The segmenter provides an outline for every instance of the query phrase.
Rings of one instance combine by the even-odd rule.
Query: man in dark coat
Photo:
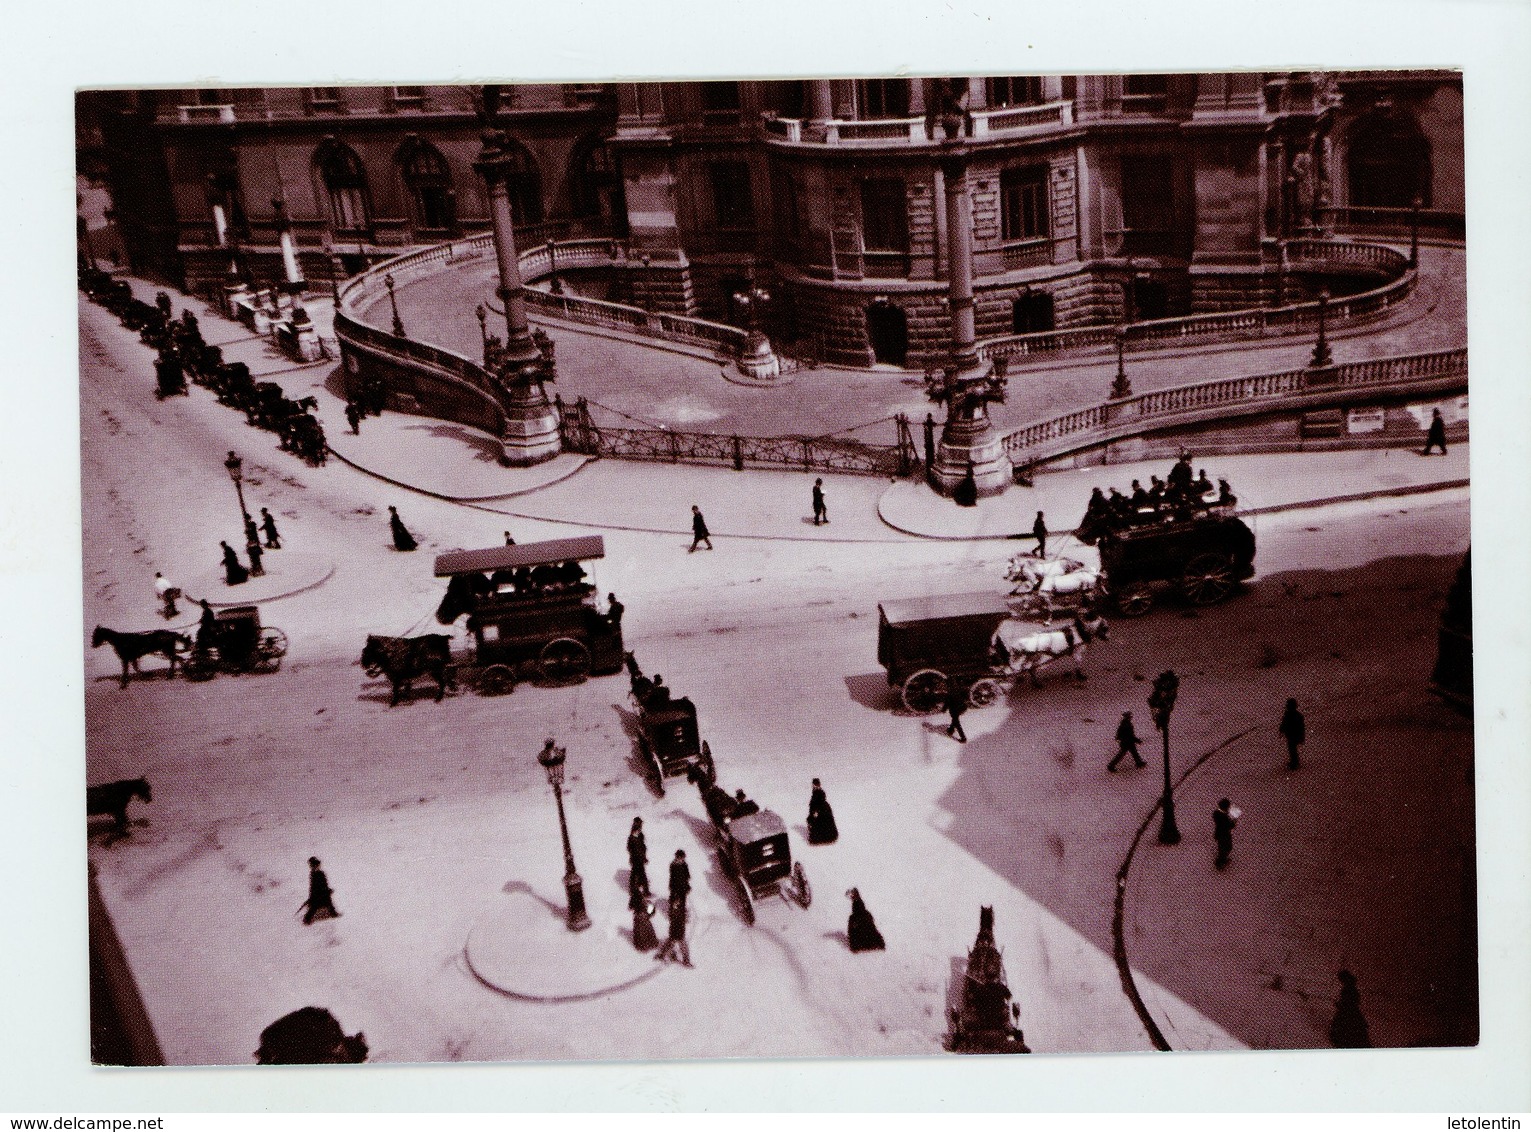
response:
[[[669,868],[669,897],[672,905],[678,902],[683,910],[691,888],[690,871],[684,850],[677,850]]]
[[[832,808],[818,778],[813,779],[807,819],[809,844],[826,844],[835,842],[838,837],[838,830]]]
[[[812,490],[813,521],[815,525],[825,524],[829,522],[827,515],[827,507],[822,486],[822,478],[816,478]]]
[[[273,517],[267,508],[261,507],[262,520],[261,526],[265,534],[265,545],[267,549],[281,549],[279,533]]]
[[[667,908],[669,924],[667,938],[656,955],[656,960],[664,962],[677,953],[683,966],[692,966],[685,934],[687,914],[687,907],[684,899],[677,900],[672,897]]]
[[[362,408],[354,401],[348,401],[345,410],[345,417],[354,435],[359,435],[359,425],[363,415]]]
[[[608,593],[608,601],[607,620],[614,631],[620,627],[625,607],[616,597],[615,593]]]
[[[705,542],[709,550],[713,549],[709,531],[703,515],[697,505],[692,505],[693,542],[688,550],[693,553],[701,543]]]
[[[1447,454],[1445,431],[1445,424],[1439,409],[1432,409],[1432,419],[1428,429],[1426,444],[1422,454],[1426,456],[1430,455],[1433,448],[1438,446],[1443,456]]]
[[[1294,771],[1300,768],[1300,748],[1306,739],[1305,717],[1299,710],[1294,698],[1289,697],[1277,732],[1285,738],[1288,754],[1288,769]]]
[[[259,577],[265,575],[262,563],[263,552],[258,537],[252,537],[247,543],[247,553],[250,562],[249,571],[250,575]]]
[[[216,644],[217,630],[217,623],[216,616],[209,603],[205,598],[199,601],[201,612],[195,647],[198,652],[205,652]]]
[[[954,686],[949,688],[946,700],[946,705],[950,720],[946,733],[964,743],[968,740],[960,720],[966,709],[966,691],[959,686]]]
[[[227,585],[232,586],[243,584],[248,580],[248,571],[240,561],[236,553],[226,541],[221,541],[223,567],[225,572]]]
[[[247,543],[259,542],[259,531],[254,519],[247,513],[244,517],[244,527]]]
[[[395,506],[390,505],[388,509],[390,513],[390,528],[395,549],[401,551],[414,551],[417,547],[417,542],[401,521]]]
[[[650,894],[650,886],[646,871],[647,856],[645,839],[641,817],[634,817],[631,829],[626,845],[630,863],[630,889],[635,899],[640,893],[645,897]]]
[[[336,917],[340,915],[333,902],[333,894],[317,857],[309,857],[308,862],[310,871],[309,880],[309,896],[302,906],[306,909],[303,919],[304,925],[310,925],[315,919],[322,918]]]
[[[1222,798],[1213,812],[1214,838],[1218,849],[1214,866],[1220,870],[1226,867],[1232,848],[1232,832],[1237,823],[1238,815],[1228,798]]]
[[[1046,558],[1046,544],[1048,533],[1043,512],[1038,510],[1032,531],[1034,537],[1037,541],[1035,556],[1039,558]]]
[[[1120,761],[1130,755],[1139,769],[1147,765],[1141,757],[1138,749],[1140,740],[1135,731],[1131,711],[1125,711],[1115,734],[1119,750],[1108,764],[1108,772],[1115,772]]]
[[[846,893],[851,901],[851,909],[848,921],[847,933],[850,951],[885,950],[886,944],[877,927],[874,919],[864,903],[858,889],[853,888]]]

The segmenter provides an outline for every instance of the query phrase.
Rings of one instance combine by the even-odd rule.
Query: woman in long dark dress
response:
[[[807,820],[809,844],[826,844],[835,842],[838,837],[838,831],[833,811],[818,778],[813,778]]]
[[[416,541],[401,521],[395,506],[390,505],[388,509],[390,513],[390,526],[395,549],[401,551],[413,551],[418,548]]]
[[[847,894],[851,900],[851,910],[848,922],[847,932],[850,950],[854,952],[885,949],[885,942],[871,914],[864,903],[858,889],[852,888]]]
[[[659,945],[659,940],[652,924],[654,906],[646,897],[639,895],[633,903],[633,942],[635,949],[641,952],[656,949]]]
[[[226,541],[220,541],[223,554],[223,565],[226,576],[226,585],[233,586],[243,584],[248,580],[248,571],[239,558],[237,554]]]

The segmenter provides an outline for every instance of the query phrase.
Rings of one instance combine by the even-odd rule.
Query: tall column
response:
[[[814,120],[822,121],[832,118],[834,114],[831,80],[817,79],[809,81],[809,116]]]
[[[908,79],[909,89],[909,116],[914,117],[924,115],[926,110],[925,87],[926,79],[919,77]]]
[[[954,494],[970,476],[977,496],[1001,494],[1012,482],[1012,465],[1004,452],[1002,438],[995,434],[987,412],[988,400],[1003,400],[1003,388],[977,356],[972,273],[971,199],[969,192],[966,156],[958,152],[942,157],[946,209],[948,300],[951,316],[951,359],[944,374],[941,396],[948,410],[931,476],[932,485],[945,494]],[[963,143],[953,140],[958,149]]]
[[[505,418],[502,462],[514,466],[529,466],[553,458],[562,450],[558,417],[545,391],[544,382],[554,378],[553,368],[531,338],[516,250],[508,184],[514,169],[505,132],[493,127],[484,134],[483,150],[474,166],[486,180],[500,284],[496,291],[503,304],[507,333],[505,346],[487,365],[499,385]]]
[[[279,198],[272,201],[275,223],[278,233],[287,291],[295,295],[300,294],[304,288],[304,281],[298,262],[290,222],[285,209],[285,202]]]

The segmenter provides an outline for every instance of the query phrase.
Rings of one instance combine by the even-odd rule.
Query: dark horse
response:
[[[410,690],[415,678],[428,675],[438,682],[437,702],[441,701],[449,684],[455,688],[451,666],[449,637],[443,634],[429,634],[411,638],[399,638],[369,635],[360,661],[369,676],[386,675],[392,686],[391,706],[397,704],[403,691]]]
[[[174,678],[178,649],[189,649],[192,643],[189,637],[167,630],[156,630],[138,633],[124,633],[97,626],[92,641],[93,647],[98,648],[104,643],[111,643],[122,664],[121,687],[128,685],[130,664],[134,673],[142,673],[138,662],[145,656],[155,654],[163,655],[169,662],[168,677]]]
[[[87,787],[87,818],[104,815],[111,816],[114,821],[112,838],[126,836],[128,826],[127,809],[132,798],[137,797],[147,803],[152,801],[150,786],[144,777],[127,780]]]
[[[363,1033],[347,1036],[333,1015],[326,1009],[310,1006],[285,1015],[262,1031],[256,1058],[258,1064],[343,1064],[360,1063],[366,1059],[369,1049]]]

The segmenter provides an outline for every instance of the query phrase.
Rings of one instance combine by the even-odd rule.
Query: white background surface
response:
[[[895,1108],[1436,1110],[1485,1113],[1529,1108],[1531,880],[1527,549],[1531,244],[1528,240],[1531,7],[1519,2],[1060,4],[893,2],[854,5],[823,0],[624,6],[621,0],[420,5],[377,0],[316,5],[115,3],[17,7],[8,14],[0,112],[6,145],[0,309],[6,354],[0,373],[0,682],[4,692],[4,755],[0,757],[0,842],[7,926],[0,933],[0,1108],[16,1111],[118,1112],[574,1108],[661,1109]],[[316,1070],[97,1070],[88,1066],[84,852],[78,805],[83,775],[74,262],[73,87],[468,81],[922,73],[934,74],[1379,67],[1462,66],[1466,73],[1470,323],[1475,411],[1473,440],[1479,754],[1482,1044],[1477,1050],[874,1061]]]

